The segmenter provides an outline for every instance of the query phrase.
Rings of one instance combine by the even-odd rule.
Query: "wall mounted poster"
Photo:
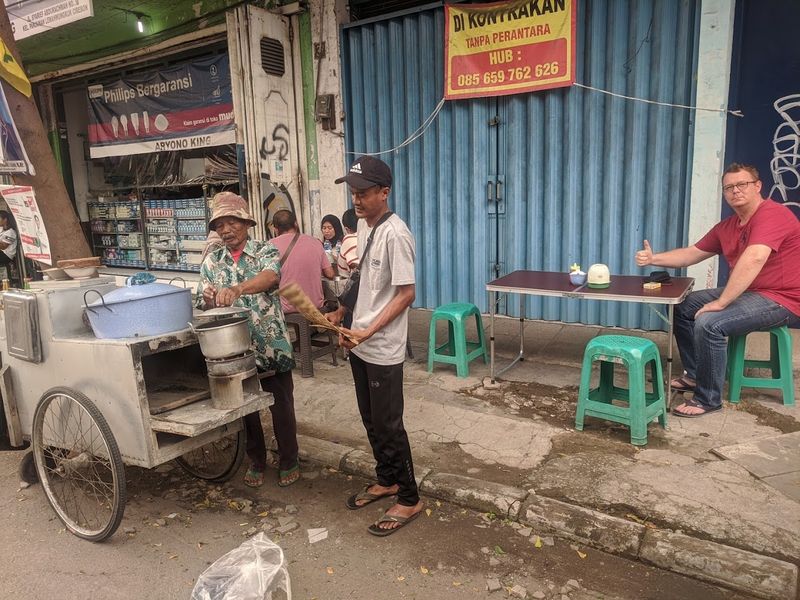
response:
[[[48,238],[32,187],[26,186],[0,185],[0,193],[3,197],[15,219],[23,253],[28,258],[50,265],[53,263]]]
[[[445,4],[445,99],[454,99],[515,94],[572,85],[575,80],[576,0],[514,0],[487,4]]]
[[[226,54],[112,81],[88,86],[89,108],[89,122],[88,133],[91,158],[202,148],[235,143],[235,131],[229,62]]]
[[[3,84],[0,84],[0,173],[26,173],[34,177],[35,170],[26,152],[10,110],[3,88]]]

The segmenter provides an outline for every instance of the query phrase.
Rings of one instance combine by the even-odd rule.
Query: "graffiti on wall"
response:
[[[279,123],[274,128],[271,135],[272,140],[268,140],[267,136],[262,137],[260,148],[260,155],[262,160],[275,159],[278,161],[283,161],[289,159],[289,129],[285,124]]]
[[[800,94],[791,94],[778,99],[774,103],[775,109],[780,116],[782,120],[776,129],[773,138],[773,156],[770,162],[770,168],[774,183],[769,195],[775,200],[779,200],[787,205],[800,208],[800,202],[791,199],[800,200],[800,194],[791,194],[792,191],[800,189]]]

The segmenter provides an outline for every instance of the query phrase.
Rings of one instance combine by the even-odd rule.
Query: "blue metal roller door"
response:
[[[638,103],[574,87],[538,93],[445,103],[436,121],[418,141],[382,157],[394,168],[396,183],[392,195],[392,207],[408,222],[418,241],[418,289],[416,305],[431,308],[448,301],[471,301],[487,312],[486,281],[517,269],[566,270],[570,262],[606,262],[615,273],[638,273],[631,257],[645,236],[660,249],[686,243],[692,116],[688,110]],[[443,9],[436,8],[342,28],[347,148],[349,152],[376,152],[397,146],[424,121],[441,99],[443,86]],[[578,14],[578,82],[622,94],[678,104],[692,104],[697,41],[698,5],[692,0],[581,2]],[[535,318],[652,329],[661,328],[661,321],[638,305],[530,299],[525,314]],[[499,307],[507,314],[516,314],[517,302]],[[502,202],[489,202],[498,182]]]

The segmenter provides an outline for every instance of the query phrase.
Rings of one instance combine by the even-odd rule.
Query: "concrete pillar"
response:
[[[333,183],[335,178],[341,176],[346,162],[344,154],[344,137],[339,25],[349,20],[346,0],[311,0],[308,4],[308,10],[297,15],[297,50],[301,67],[295,90],[302,90],[302,102],[298,104],[302,111],[301,126],[304,133],[305,163],[307,182],[307,211],[303,211],[304,232],[318,236],[322,216],[329,213],[341,216],[347,205],[347,197],[342,186]],[[334,128],[327,130],[315,115],[316,97],[328,94],[333,94],[336,115]]]
[[[721,176],[724,169],[724,157],[727,120],[732,117],[724,113],[697,111],[694,116],[695,121],[688,235],[687,244],[692,245],[720,220],[722,201]],[[696,106],[727,108],[729,89],[735,8],[735,3],[728,0],[702,0],[701,11],[697,75]],[[715,258],[688,268],[688,275],[696,279],[695,290],[716,287],[719,259]]]

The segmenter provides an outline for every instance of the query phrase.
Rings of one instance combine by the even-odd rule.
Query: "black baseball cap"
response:
[[[367,189],[377,185],[383,187],[391,187],[392,183],[392,173],[390,167],[380,159],[368,155],[357,158],[352,165],[346,175],[335,180],[336,184],[346,182],[353,188],[358,190]]]

